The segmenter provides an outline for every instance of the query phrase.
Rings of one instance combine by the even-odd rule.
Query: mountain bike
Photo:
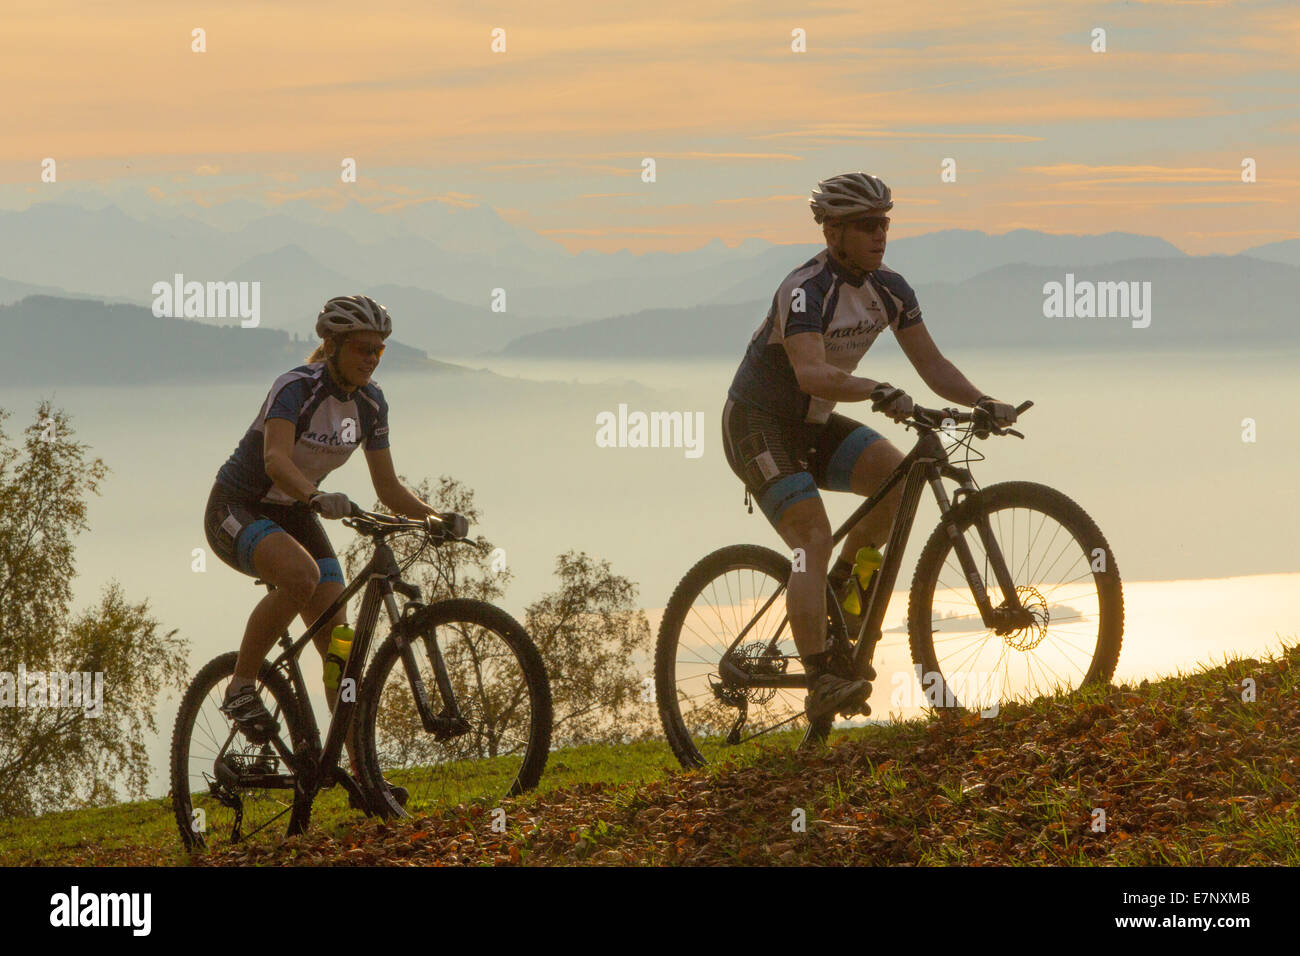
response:
[[[260,665],[257,688],[281,732],[265,743],[251,743],[219,709],[234,671],[237,651],[221,655],[200,669],[181,701],[171,746],[171,786],[175,819],[187,849],[238,842],[276,833],[287,816],[287,835],[302,833],[308,825],[314,799],[322,790],[338,785],[346,791],[350,804],[370,816],[397,817],[417,814],[437,803],[456,803],[474,796],[514,796],[537,785],[547,760],[552,726],[552,699],[543,660],[525,630],[506,612],[483,601],[454,598],[423,604],[418,587],[402,580],[402,572],[421,557],[431,543],[435,548],[459,540],[434,516],[422,521],[365,511],[354,505],[344,524],[373,541],[373,556],[334,602],[296,642],[284,631],[279,657]],[[361,588],[365,588],[351,649],[340,675],[338,696],[323,746],[297,657]],[[403,532],[424,535],[413,555],[401,568],[387,539]],[[362,676],[383,606],[392,627]],[[356,778],[338,766],[346,739],[355,758]],[[400,611],[394,593],[408,599]]]
[[[1042,484],[1014,480],[979,489],[968,465],[984,459],[971,442],[994,434],[1025,437],[1015,429],[998,427],[984,410],[928,409],[917,406],[904,426],[917,432],[916,446],[833,535],[835,545],[901,481],[901,498],[880,565],[864,593],[855,576],[849,577],[863,611],[851,634],[837,597],[827,586],[828,636],[832,672],[848,678],[867,678],[924,486],[930,486],[942,518],[922,550],[911,583],[906,627],[911,655],[930,706],[995,713],[1000,703],[1110,680],[1123,642],[1123,601],[1120,574],[1108,543],[1092,519],[1066,495]],[[701,559],[678,584],[665,609],[658,635],[655,662],[656,697],[667,740],[681,763],[690,769],[760,735],[805,727],[804,743],[826,739],[835,715],[808,723],[801,694],[808,686],[782,601],[792,569],[791,558],[764,546],[747,544],[724,547]],[[944,478],[958,484],[950,500]],[[1017,410],[1020,415],[1034,404],[1025,401]]]

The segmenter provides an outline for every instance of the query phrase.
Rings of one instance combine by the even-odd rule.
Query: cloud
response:
[[[768,196],[750,197],[722,198],[711,201],[716,204],[748,204],[759,203],[788,202],[808,199],[807,194],[782,194]]]
[[[1045,137],[1020,134],[987,132],[979,133],[964,133],[916,130],[856,130],[814,128],[810,129],[754,135],[752,139],[772,139],[791,138],[818,139],[824,143],[845,142],[855,139],[891,139],[924,141],[929,140],[977,141],[994,142],[1042,142]]]
[[[1152,165],[1113,165],[1053,164],[1055,165],[1019,167],[1021,172],[1051,176],[1095,176],[1091,178],[1055,182],[1051,188],[1087,188],[1116,185],[1173,185],[1203,184],[1208,185],[1241,184],[1241,165],[1217,167],[1167,167]],[[1267,186],[1289,186],[1300,185],[1300,180],[1282,179],[1271,177],[1267,180]]]
[[[638,159],[650,156],[657,160],[664,158],[706,160],[802,160],[806,158],[795,154],[783,153],[712,152],[647,150],[642,152],[626,152],[601,154],[594,158],[631,158]]]
[[[1288,204],[1288,200],[1269,197],[1244,195],[1228,196],[1218,197],[1158,197],[1144,198],[1140,197],[1107,199],[1097,197],[1076,199],[1047,199],[1007,201],[999,204],[1014,207],[1069,206],[1121,206],[1126,207],[1191,205]]]
[[[689,237],[705,235],[711,238],[716,235],[715,231],[704,227],[692,230],[646,227],[596,227],[592,228],[557,228],[536,230],[542,236],[581,236],[598,238],[603,237],[628,236],[652,236],[661,237],[666,236]]]

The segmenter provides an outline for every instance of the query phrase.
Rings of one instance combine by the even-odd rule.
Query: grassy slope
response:
[[[960,714],[834,733],[832,748],[810,756],[794,754],[788,738],[748,750],[704,771],[680,774],[664,744],[580,748],[552,753],[540,792],[500,804],[508,811],[506,831],[492,832],[489,810],[498,802],[470,801],[423,818],[390,823],[363,820],[333,791],[321,799],[309,834],[277,844],[226,850],[200,858],[206,864],[381,864],[428,865],[476,863],[1035,864],[1300,864],[1300,749],[1299,647],[1268,661],[1243,660],[1133,688],[1098,688],[1070,697],[1004,707],[996,719]],[[183,864],[167,802],[155,800],[0,824],[0,864]],[[1245,678],[1255,680],[1255,702],[1241,700]],[[1106,830],[1094,831],[1094,809],[1106,810]],[[807,822],[804,833],[791,829],[799,810]]]

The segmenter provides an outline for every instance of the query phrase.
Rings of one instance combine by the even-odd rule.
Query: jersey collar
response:
[[[832,272],[845,283],[856,288],[861,287],[872,273],[869,272],[861,276],[856,276],[837,261],[828,248],[826,252],[826,258]]]

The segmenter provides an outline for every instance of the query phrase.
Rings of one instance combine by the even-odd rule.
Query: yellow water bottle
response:
[[[883,562],[883,556],[875,547],[865,546],[856,552],[852,573],[857,576],[864,595],[868,592],[871,579]],[[849,592],[842,602],[843,608],[850,614],[856,616],[861,613],[861,607],[856,589],[850,588]]]
[[[337,692],[340,679],[349,655],[354,635],[354,631],[346,625],[339,625],[333,629],[324,664],[324,683],[331,693]]]

